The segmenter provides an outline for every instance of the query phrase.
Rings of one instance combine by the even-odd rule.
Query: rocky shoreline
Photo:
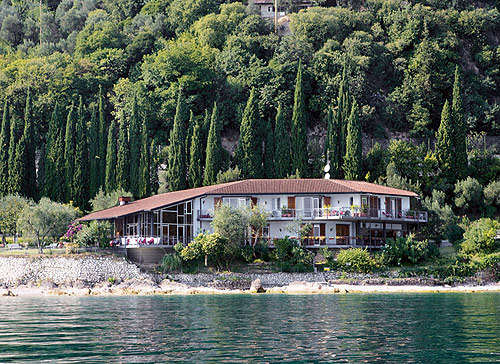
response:
[[[442,285],[440,281],[430,278],[402,278],[355,274],[346,275],[335,272],[313,273],[214,273],[184,274],[180,273],[167,275],[142,272],[138,267],[122,258],[111,256],[84,255],[64,257],[0,257],[0,296],[57,295],[79,296],[86,295],[134,295],[193,294],[225,294],[266,292],[271,293],[306,294],[329,294],[366,292],[471,292],[500,291],[500,282],[483,283],[479,280],[470,280],[465,285],[455,286]]]

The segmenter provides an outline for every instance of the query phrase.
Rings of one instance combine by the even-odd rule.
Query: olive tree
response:
[[[17,226],[17,221],[19,217],[24,209],[28,204],[28,200],[20,195],[14,194],[16,195],[9,195],[5,196],[0,199],[0,231],[2,234],[2,241],[5,245],[5,236],[15,236],[18,231]]]
[[[214,232],[218,234],[223,238],[227,240],[230,245],[237,247],[246,241],[249,217],[246,207],[240,208],[232,207],[227,204],[222,204],[215,209],[213,219],[211,223]]]
[[[47,238],[50,238],[55,241],[61,237],[66,231],[67,227],[77,216],[77,210],[72,206],[54,202],[47,198],[42,198],[38,204],[30,204],[24,208],[17,222],[19,228],[26,237],[33,239],[36,243],[40,253],[43,253],[43,247]]]

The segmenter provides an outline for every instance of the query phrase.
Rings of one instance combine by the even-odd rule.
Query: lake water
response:
[[[361,363],[433,363],[500,362],[500,293],[461,294],[457,293],[435,294],[365,294],[292,296],[288,295],[205,295],[183,296],[65,297],[24,298],[20,297],[0,297],[0,363],[259,363],[325,363],[338,362]]]

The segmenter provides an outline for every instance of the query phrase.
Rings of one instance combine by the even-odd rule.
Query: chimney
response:
[[[120,206],[125,205],[131,202],[131,197],[125,196],[120,196],[119,199],[119,204]]]

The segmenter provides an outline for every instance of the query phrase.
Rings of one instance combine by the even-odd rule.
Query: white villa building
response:
[[[212,232],[211,222],[214,212],[221,203],[233,206],[260,204],[269,212],[268,223],[263,238],[267,238],[271,247],[274,239],[294,235],[290,228],[292,222],[311,223],[312,228],[304,243],[309,249],[324,246],[332,248],[363,247],[378,248],[385,244],[385,238],[406,235],[411,228],[427,221],[427,212],[411,210],[410,200],[418,197],[417,193],[359,181],[316,179],[261,179],[257,180],[246,180],[161,194],[132,202],[126,197],[120,198],[120,205],[84,216],[80,221],[107,220],[113,222],[115,243],[129,249],[144,247],[167,249],[179,242],[187,244],[200,232]]]
[[[275,18],[275,0],[254,0],[253,4],[259,12],[262,18]],[[278,1],[278,11],[277,12],[278,18],[282,17],[288,14],[287,10],[288,8],[288,3],[284,4],[282,0]],[[306,0],[302,0],[297,5],[297,10],[308,9],[314,5],[314,1]]]

